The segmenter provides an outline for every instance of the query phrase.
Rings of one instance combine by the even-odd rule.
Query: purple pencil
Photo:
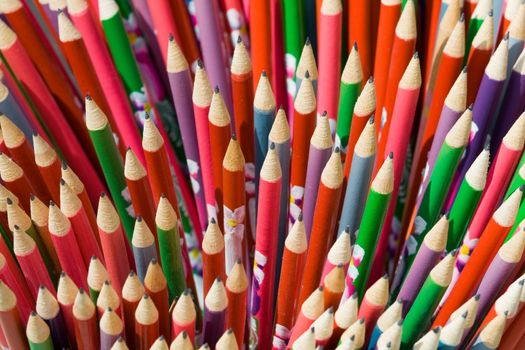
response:
[[[329,122],[326,111],[319,118],[315,129],[310,141],[308,161],[305,185],[305,192],[303,208],[303,216],[307,239],[309,240],[315,206],[317,199],[317,195],[322,171],[331,155],[333,143],[332,141]]]
[[[203,57],[210,80],[212,86],[218,86],[223,95],[224,101],[230,114],[233,115],[233,109],[230,77],[228,69],[229,65],[226,56],[227,51],[225,45],[222,35],[223,32],[218,18],[219,10],[219,5],[217,0],[194,0],[195,5],[197,20],[199,24],[199,33],[202,52]],[[235,130],[234,125],[234,120],[232,120],[232,130]]]
[[[203,231],[207,225],[207,212],[204,193],[202,174],[200,170],[200,161],[192,98],[193,85],[188,63],[179,47],[171,35],[169,41],[167,57],[167,70],[170,86],[175,107],[183,145],[186,157],[186,161],[199,217]]]
[[[482,321],[485,315],[489,310],[504,285],[513,272],[514,268],[521,259],[525,245],[525,230],[518,230],[507,242],[503,244],[487,269],[479,285],[477,292],[480,297],[477,311],[476,322]]]
[[[36,304],[36,311],[41,318],[46,322],[50,329],[54,346],[59,349],[66,349],[70,348],[70,343],[67,334],[65,323],[57,300],[46,287],[42,285],[39,289]]]
[[[411,307],[423,284],[431,271],[439,260],[446,246],[449,225],[449,221],[447,215],[443,215],[432,228],[425,237],[412,265],[407,275],[397,298],[403,300],[403,318],[407,314]]]
[[[449,92],[444,102],[438,125],[429,150],[427,158],[427,163],[424,170],[426,174],[431,174],[440,150],[442,146],[447,134],[466,109],[467,93],[467,71],[465,67],[459,75]],[[431,176],[425,176],[425,181],[421,184],[422,188],[421,193],[424,193],[429,180]],[[418,196],[418,206],[419,206],[422,196]]]
[[[509,80],[508,87],[504,96],[497,124],[492,135],[492,148],[496,149],[505,135],[524,109],[525,107],[525,50],[523,50],[512,70]]]
[[[111,350],[112,346],[122,335],[123,331],[123,323],[119,316],[111,309],[113,308],[108,308],[104,313],[100,320],[99,324],[100,330],[100,350]]]
[[[466,153],[456,173],[453,184],[452,191],[449,195],[455,196],[455,192],[458,188],[461,180],[472,163],[483,148],[485,141],[491,122],[494,117],[506,76],[508,53],[508,35],[501,42],[495,51],[486,67],[473,107],[473,117],[471,129],[470,142],[466,149]],[[451,204],[451,199],[446,203]]]
[[[224,332],[225,326],[226,313],[228,304],[228,300],[225,287],[219,276],[214,282],[205,299],[204,306],[205,306],[204,311],[203,342],[208,344],[212,350]]]

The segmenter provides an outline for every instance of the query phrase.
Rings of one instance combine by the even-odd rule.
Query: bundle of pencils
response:
[[[521,0],[58,0],[40,1],[0,0],[0,345],[1,349],[158,350],[218,349],[300,350],[525,349],[525,2]]]

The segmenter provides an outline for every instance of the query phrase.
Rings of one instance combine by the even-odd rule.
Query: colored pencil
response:
[[[330,339],[332,335],[333,330],[334,312],[334,307],[330,307],[322,314],[316,319],[312,325],[315,330],[315,340],[317,346],[327,346]]]
[[[125,328],[127,343],[133,348],[135,341],[135,311],[144,293],[144,288],[136,273],[131,270],[122,289],[122,313],[125,324]]]
[[[348,48],[354,43],[358,43],[360,49],[359,53],[363,67],[364,76],[369,76],[372,70],[372,57],[374,50],[372,36],[372,3],[365,1],[355,1],[347,5],[348,16],[350,19],[348,25]]]
[[[225,278],[225,254],[224,250],[225,248],[223,235],[219,227],[214,218],[211,218],[202,243],[203,265],[203,288],[206,295],[217,277]]]
[[[191,183],[201,225],[204,229],[207,221],[206,209],[204,196],[202,175],[199,168],[200,161],[197,143],[196,130],[194,119],[194,111],[192,107],[192,99],[191,95],[193,86],[189,66],[174,38],[170,36],[167,48],[167,71],[175,107],[177,111],[178,124],[181,131],[181,135],[186,157],[186,162],[190,175]],[[157,33],[158,37],[162,39],[161,33]],[[161,12],[156,5],[157,9],[153,12]],[[168,1],[162,1],[163,4]]]
[[[483,22],[493,8],[493,5],[491,1],[484,0],[480,0],[472,13],[469,21],[469,25],[467,35],[467,44],[466,46],[467,50],[466,52],[468,55],[473,39],[481,27]]]
[[[244,267],[240,259],[238,259],[232,269],[226,281],[226,289],[229,307],[227,311],[226,326],[229,329],[234,333],[236,343],[239,349],[242,348],[246,319],[244,316],[247,304],[248,292],[248,281]]]
[[[459,334],[460,342],[468,334],[474,324],[476,320],[477,313],[480,295],[476,294],[465,302],[465,303],[452,313],[450,318],[447,323],[448,324],[457,319],[466,318],[463,325],[461,321],[462,326],[459,331],[454,331],[454,333]],[[455,326],[451,328],[454,330]],[[466,314],[466,317],[463,316]],[[458,323],[458,321],[455,322]]]
[[[334,346],[338,343],[341,336],[343,332],[347,329],[357,320],[358,310],[358,301],[357,294],[355,294],[350,298],[348,299],[340,305],[335,312],[334,317],[334,325],[333,329],[332,338],[329,346]]]
[[[314,291],[317,285],[319,285],[323,267],[323,263],[328,249],[329,242],[332,241],[332,236],[335,229],[336,219],[335,215],[339,206],[342,188],[343,178],[343,170],[341,160],[340,152],[337,147],[333,152],[326,164],[322,172],[317,196],[316,209],[312,223],[312,227],[309,244],[317,248],[314,250],[309,250],[306,257],[305,268],[305,273],[303,276],[299,298],[299,305]],[[330,233],[327,236],[326,232]]]
[[[108,272],[105,267],[99,259],[94,255],[89,263],[87,279],[87,283],[89,287],[89,296],[95,305],[97,304],[97,300],[103,285],[105,281],[109,280],[109,276]]]
[[[175,338],[171,344],[170,349],[174,349],[189,350],[193,349],[193,345],[189,337],[185,331],[183,331]]]
[[[333,143],[330,131],[329,119],[325,112],[318,119],[317,124],[310,140],[307,169],[305,181],[305,193],[302,213],[307,237],[309,240],[315,210],[319,186],[321,179],[321,174],[327,162],[331,155]]]
[[[99,334],[97,322],[97,318],[95,306],[82,288],[80,288],[75,299],[73,306],[73,310],[75,333],[78,349],[90,349],[98,347],[100,345],[99,340]]]
[[[269,77],[272,77],[273,68],[271,64],[271,56],[272,46],[270,28],[271,24],[270,11],[270,6],[269,2],[258,0],[252,0],[249,10],[249,14],[250,25],[260,29],[256,31],[250,31],[250,44],[252,52],[253,71],[254,77],[259,77],[264,69],[266,71]]]
[[[135,338],[134,342],[137,349],[145,350],[150,348],[150,347],[159,336],[159,315],[154,303],[148,294],[144,294],[136,308],[135,315]]]
[[[394,155],[390,154],[385,160],[371,185],[358,233],[346,279],[346,285],[343,300],[348,299],[355,291],[359,295],[359,301],[363,299],[368,281],[371,265],[383,223],[383,219],[386,213],[389,203],[393,187]]]
[[[282,175],[280,163],[274,144],[270,145],[267,155],[262,167],[259,187],[261,195],[258,199],[258,213],[255,251],[254,268],[251,293],[251,305],[252,331],[257,334],[261,347],[269,347],[271,343],[271,335],[273,330],[272,317],[275,300],[274,290],[276,263],[270,258],[276,255],[278,237],[279,215],[280,210],[278,205],[280,198]]]
[[[292,227],[285,240],[277,298],[276,318],[275,333],[273,339],[273,347],[279,349],[284,349],[288,340],[289,340],[296,313],[297,303],[297,299],[299,292],[299,282],[302,278],[304,270],[304,265],[307,249],[307,242],[305,230],[301,214]]]
[[[403,326],[403,320],[399,320],[399,321],[395,323],[391,326],[380,336],[376,345],[377,349],[395,349],[400,347],[401,341],[401,337]]]
[[[319,68],[319,82],[317,112],[318,116],[326,111],[330,122],[330,126],[333,135],[336,126],[339,97],[337,93],[339,90],[341,47],[342,24],[343,10],[341,0],[323,0],[319,13],[319,46],[318,50]]]
[[[129,241],[131,241],[133,226],[133,218],[127,209],[132,205],[124,196],[126,185],[123,168],[123,163],[114,141],[112,131],[106,116],[91,97],[87,96],[85,100],[86,108],[86,125],[89,132],[98,157],[111,193],[123,222],[124,228]]]
[[[484,21],[475,37],[474,37],[467,61],[467,65],[469,72],[468,78],[467,99],[467,104],[470,104],[474,102],[475,98],[481,82],[483,74],[488,63],[494,46],[493,34],[494,30],[494,21],[492,12],[490,12]]]
[[[461,260],[459,256],[456,265],[463,268],[459,269],[459,276],[455,278],[455,283],[450,291],[434,322],[434,325],[442,325],[449,317],[452,312],[470,297],[474,292],[480,277],[481,277],[497,252],[497,251],[514,222],[517,211],[517,205],[521,198],[522,194],[521,189],[518,189],[505,201],[501,205],[494,213],[489,223],[486,225],[484,233],[490,233],[481,235],[475,250],[467,261]],[[470,246],[466,245],[459,249],[466,249]]]
[[[358,319],[364,319],[364,327],[366,330],[366,337],[365,335],[366,343],[370,339],[374,326],[387,305],[389,292],[389,285],[388,276],[385,275],[373,283],[365,292],[359,308]]]
[[[323,313],[324,309],[324,290],[322,286],[312,292],[310,296],[304,301],[297,312],[296,320],[295,321],[295,325],[291,331],[290,338],[288,343],[288,347],[296,348],[293,344],[298,341],[302,334],[308,331],[315,320]]]
[[[63,271],[58,282],[57,293],[57,300],[59,304],[61,312],[63,316],[67,331],[68,336],[72,345],[76,345],[77,341],[75,337],[75,331],[73,311],[73,307],[77,293],[78,293],[78,288],[68,275]]]
[[[123,332],[123,325],[122,321],[119,316],[112,309],[108,307],[100,319],[99,323],[100,333],[100,349],[110,350],[113,345]]]
[[[421,350],[426,350],[437,349],[439,344],[439,340],[441,329],[441,327],[437,327],[430,330],[423,336],[414,344],[414,349]]]
[[[505,327],[506,321],[505,315],[500,315],[495,318],[489,323],[484,327],[477,339],[473,342],[472,349],[474,350],[497,349],[499,345],[502,338]]]
[[[149,295],[155,306],[158,312],[159,332],[160,334],[169,339],[171,337],[170,330],[171,332],[170,321],[171,321],[169,313],[169,299],[167,282],[163,272],[156,259],[154,259],[149,264],[144,280],[145,292]]]
[[[30,349],[35,350],[41,349],[42,350],[53,350],[53,342],[51,338],[50,331],[48,326],[36,312],[32,312],[28,320],[26,328],[26,334]]]
[[[457,348],[460,344],[464,333],[464,329],[466,324],[468,315],[469,314],[466,310],[462,315],[451,320],[442,328],[439,339],[439,344],[438,348]]]
[[[52,199],[56,202],[60,202],[59,186],[58,186],[61,174],[61,167],[59,158],[54,150],[46,141],[43,137],[35,133],[32,138],[33,141],[34,155],[35,162],[38,168],[38,171],[48,189]]]
[[[227,293],[223,283],[219,277],[214,282],[207,295],[206,296],[204,304],[204,317],[203,340],[206,343],[210,344],[211,347],[215,347],[217,342],[223,333],[225,326],[228,303]]]
[[[119,337],[116,342],[115,342],[111,348],[111,350],[129,350],[128,345],[127,347],[126,342],[123,337]]]
[[[421,326],[428,323],[441,298],[445,292],[452,278],[453,267],[456,253],[454,252],[449,254],[439,263],[433,268],[424,283],[404,321],[404,331],[402,335],[402,341],[401,348],[410,348],[417,339],[421,331]]]
[[[107,271],[115,288],[120,295],[123,285],[130,270],[129,259],[127,252],[127,244],[119,217],[115,208],[108,197],[103,192],[99,198],[97,217],[97,221],[102,250],[104,254]]]
[[[216,349],[219,350],[234,350],[239,349],[238,345],[237,345],[234,331],[230,328],[229,327],[219,339],[216,344]]]
[[[422,241],[435,222],[441,210],[447,192],[452,181],[452,174],[455,172],[464,149],[468,141],[472,118],[472,112],[467,109],[447,134],[436,161],[435,169],[430,176],[427,187],[422,189],[419,196],[420,200],[416,216],[412,220],[411,226],[411,231],[404,245],[402,255],[399,260],[398,269],[394,283],[395,288],[398,288],[412,265]]]
[[[338,107],[337,124],[335,138],[335,145],[341,149],[344,155],[346,153],[351,127],[353,113],[356,102],[360,92],[363,81],[363,74],[361,62],[359,57],[357,44],[354,43],[342,72],[341,76],[339,96],[340,95]]]
[[[196,312],[192,296],[191,289],[186,289],[176,303],[172,313],[172,338],[178,339],[181,336],[188,338],[190,343],[193,344],[195,339]]]
[[[142,283],[143,282],[149,264],[153,259],[157,259],[157,254],[155,244],[155,239],[147,224],[146,224],[139,215],[135,223],[135,228],[133,233],[132,246],[135,263],[137,270],[137,274]]]
[[[183,262],[182,248],[178,232],[179,228],[177,216],[175,211],[167,198],[162,195],[158,204],[156,216],[155,220],[157,228],[157,234],[160,253],[160,261],[165,275],[166,275],[169,293],[169,297],[170,303],[183,292],[186,286],[186,277]],[[159,313],[163,311],[159,309]]]
[[[64,318],[60,312],[60,308],[56,299],[46,287],[42,285],[38,289],[38,296],[36,302],[36,311],[41,318],[47,323],[50,329],[53,342],[57,347],[66,348],[70,346],[70,344],[65,326]]]
[[[307,70],[298,90],[294,104],[294,113],[292,129],[292,148],[294,151],[291,156],[290,179],[290,190],[289,227],[291,227],[298,217],[303,205],[304,191],[308,159],[309,142],[315,128],[316,122],[316,116],[315,116],[317,104],[316,97],[310,76]]]
[[[398,0],[381,0],[380,5],[378,32],[382,34],[377,36],[375,51],[376,52],[374,62],[373,70],[375,77],[377,100],[375,115],[378,119],[382,114],[388,82],[388,75],[396,27],[402,10],[402,1]],[[380,128],[376,131],[379,132]]]
[[[87,289],[86,276],[87,278],[87,268],[82,258],[81,252],[70,222],[67,218],[53,202],[50,201],[48,223],[48,229],[60,263],[63,269],[73,280],[77,285]]]
[[[148,177],[146,170],[131,148],[128,148],[126,152],[124,167],[124,173],[134,211],[137,217],[141,217],[148,226],[151,231],[155,232],[155,205],[153,199]]]
[[[353,345],[353,347],[359,349],[363,348],[365,341],[365,319],[361,318],[354,322],[342,335],[339,344],[344,345],[345,343],[348,344],[351,340],[350,345],[351,343],[350,349]]]
[[[0,324],[5,333],[7,344],[9,348],[18,349],[28,349],[28,345],[27,340],[24,334],[23,325],[17,310],[17,297],[13,292],[4,282],[0,282]]]
[[[99,296],[95,305],[97,306],[98,314],[98,319],[100,319],[108,308],[112,308],[116,313],[121,314],[121,301],[117,292],[108,279],[102,285]]]
[[[318,72],[316,60],[312,44],[308,36],[305,41],[297,67],[295,74],[296,84],[296,97],[297,95],[303,79],[304,79],[307,71],[309,73],[313,88],[316,93],[317,91]],[[293,125],[293,122],[290,123]]]
[[[403,299],[398,299],[390,305],[381,315],[378,319],[376,324],[371,335],[369,344],[368,349],[373,349],[380,344],[377,343],[385,332],[398,322],[402,320],[403,303]]]
[[[377,144],[376,135],[376,125],[371,117],[364,128],[355,145],[354,152],[352,159],[353,166],[350,171],[347,184],[340,217],[339,221],[338,236],[348,227],[348,232],[354,232],[358,229],[361,222],[366,201],[366,191],[370,184],[373,168],[376,158],[376,148]]]
[[[376,108],[376,100],[374,80],[371,76],[365,84],[354,106],[348,142],[344,167],[345,178],[348,179],[351,167],[356,144],[360,136]]]
[[[29,289],[33,292],[33,297],[36,299],[38,289],[40,285],[44,285],[54,294],[56,294],[55,288],[52,282],[41,255],[34,240],[25,232],[21,230],[19,226],[15,224],[13,234],[13,251],[23,274],[28,284]]]
[[[341,265],[345,275],[347,271],[350,261],[352,254],[353,247],[355,242],[355,234],[351,234],[349,230],[345,229],[339,236],[332,245],[330,249],[327,254],[326,259],[324,263],[323,271],[321,277],[321,281],[324,281],[326,275],[339,265]]]
[[[0,176],[5,186],[20,199],[20,204],[25,210],[29,210],[29,197],[33,189],[27,177],[24,173],[23,169],[5,154],[1,153],[0,156]]]

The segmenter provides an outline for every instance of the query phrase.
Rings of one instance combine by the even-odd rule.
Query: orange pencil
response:
[[[0,255],[0,279],[18,296],[17,307],[21,317],[25,322],[28,318],[32,310],[34,309],[35,301],[23,276],[15,261],[3,240],[0,240],[0,246],[3,246]]]
[[[455,284],[450,285],[451,290],[435,320],[433,326],[444,325],[454,310],[462,304],[474,293],[477,286],[485,271],[497,252],[514,223],[521,198],[523,190],[520,188],[513,193],[508,199],[501,204],[499,208],[495,211],[486,227],[468,261],[464,266]],[[469,249],[468,246],[464,246],[460,249]]]
[[[398,87],[400,81],[414,53],[417,35],[417,29],[415,7],[413,0],[408,0],[403,10],[396,26],[394,40],[392,46],[390,67],[388,73],[388,78],[383,108],[381,112],[381,128],[379,133],[377,154],[383,155],[385,149]],[[378,161],[375,171],[376,173],[380,165]]]
[[[145,291],[143,285],[134,271],[130,271],[122,290],[122,312],[125,325],[125,331],[127,343],[132,349],[134,348],[135,334],[135,311]]]
[[[503,38],[505,34],[508,30],[511,23],[516,16],[521,2],[520,0],[507,0],[505,10],[503,16],[501,17],[501,21],[497,37],[497,42],[500,42]]]
[[[223,202],[222,163],[227,149],[231,134],[230,123],[230,116],[225,104],[221,93],[216,86],[212,99],[208,116],[208,121],[210,142],[214,189],[216,202],[218,225],[223,229]]]
[[[33,156],[33,151],[23,132],[10,120],[5,115],[0,115],[0,124],[5,145],[9,151],[11,158],[23,169],[24,173],[31,174],[31,177],[28,179],[36,195],[43,200],[47,201],[51,199],[45,183],[39,172]],[[22,200],[26,200],[26,198],[22,198]]]
[[[227,311],[226,328],[230,329],[234,332],[238,347],[240,350],[242,348],[246,323],[246,310],[248,294],[248,281],[244,267],[241,260],[238,259],[231,270],[226,282],[226,291],[228,298],[228,304],[229,306]]]
[[[129,190],[131,199],[136,216],[141,216],[148,226],[152,233],[156,234],[155,219],[155,203],[154,203],[146,171],[144,167],[131,148],[128,148],[125,159],[124,170],[125,179]]]
[[[147,114],[144,124],[142,144],[146,161],[146,165],[154,201],[157,206],[161,195],[165,194],[174,208],[179,208],[172,176],[165,174],[171,174],[171,171],[166,150],[166,146],[158,128],[151,117]]]
[[[76,296],[73,306],[74,325],[76,342],[78,350],[89,350],[98,348],[100,344],[99,341],[99,335],[96,310],[95,306],[83,288],[80,288]]]
[[[402,4],[402,0],[381,0],[379,16],[378,33],[375,50],[375,57],[373,69],[375,80],[376,93],[377,99],[375,115],[377,119],[381,116],[385,98],[386,90],[388,83],[388,74],[396,26],[400,17]],[[380,123],[375,124],[380,126]]]
[[[52,200],[58,203],[60,202],[59,183],[61,172],[60,160],[57,155],[54,149],[49,145],[45,139],[38,134],[34,133],[33,138],[34,159],[38,169],[38,171],[43,180]]]
[[[298,90],[294,104],[293,134],[290,179],[290,200],[289,219],[290,219],[289,228],[296,221],[301,211],[304,195],[304,191],[309,151],[309,144],[316,125],[316,96],[308,70],[305,75]]]
[[[218,276],[222,280],[225,277],[225,266],[224,239],[221,231],[215,219],[211,218],[210,222],[204,236],[202,244],[203,266],[203,288],[204,294],[205,296]]]
[[[292,227],[285,241],[277,299],[276,318],[275,332],[273,340],[273,344],[278,344],[279,348],[284,347],[289,339],[294,322],[300,288],[299,283],[302,279],[307,249],[307,242],[305,228],[302,219],[302,215],[299,215],[298,219]]]
[[[76,236],[78,242],[83,242],[80,245],[81,252],[86,266],[88,266],[93,255],[103,262],[105,261],[100,248],[100,240],[98,235],[98,231],[93,232],[88,218],[81,201],[71,188],[66,183],[62,178],[60,181],[60,196],[61,210],[70,221]]]
[[[250,26],[253,30],[250,30],[250,38],[251,54],[253,66],[253,75],[258,78],[264,70],[269,77],[272,77],[272,67],[271,60],[272,46],[270,29],[271,31],[270,4],[268,0],[252,0],[250,6]],[[253,88],[256,88],[255,81]]]
[[[343,293],[345,288],[345,280],[346,272],[343,264],[339,264],[328,273],[325,277],[323,281],[324,293],[324,303],[325,307],[330,307],[336,309],[340,302]]]
[[[149,350],[150,346],[155,342],[159,335],[159,315],[154,303],[148,294],[144,294],[137,307],[135,313],[135,349],[140,350]]]
[[[159,332],[167,339],[171,339],[170,328],[169,302],[167,282],[162,270],[156,259],[152,259],[149,265],[144,280],[144,285],[146,293],[148,294],[158,310],[159,320]]]
[[[494,44],[493,36],[494,24],[493,14],[491,10],[479,29],[472,42],[467,63],[468,70],[467,101],[467,105],[472,104],[475,100],[486,67],[490,59]]]
[[[25,332],[17,308],[17,297],[7,285],[0,281],[0,325],[3,331],[10,349],[29,349],[27,342]]]
[[[224,218],[224,232],[226,273],[228,274],[238,259],[243,259],[243,255],[245,238],[245,222],[246,212],[244,187],[245,175],[244,170],[245,166],[245,162],[243,154],[235,135],[231,139],[227,148],[222,165],[222,173],[224,197],[224,204],[223,208]]]
[[[348,29],[348,47],[352,47],[353,43],[357,43],[363,71],[363,75],[367,77],[371,75],[373,42],[372,37],[372,1],[368,0],[353,0],[348,2],[347,7]],[[380,36],[384,35],[382,31]],[[387,59],[385,56],[383,59]]]
[[[326,165],[322,173],[321,178],[310,238],[310,247],[315,247],[315,249],[310,249],[307,254],[305,266],[305,273],[302,280],[301,289],[298,305],[301,305],[304,300],[312,293],[319,284],[323,269],[323,265],[329,245],[333,239],[332,235],[335,229],[336,217],[338,211],[343,179],[343,171],[339,149],[336,148]]]

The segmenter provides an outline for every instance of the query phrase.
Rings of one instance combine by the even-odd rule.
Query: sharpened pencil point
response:
[[[174,41],[174,37],[172,33],[170,33],[168,37],[170,42],[173,42]]]

